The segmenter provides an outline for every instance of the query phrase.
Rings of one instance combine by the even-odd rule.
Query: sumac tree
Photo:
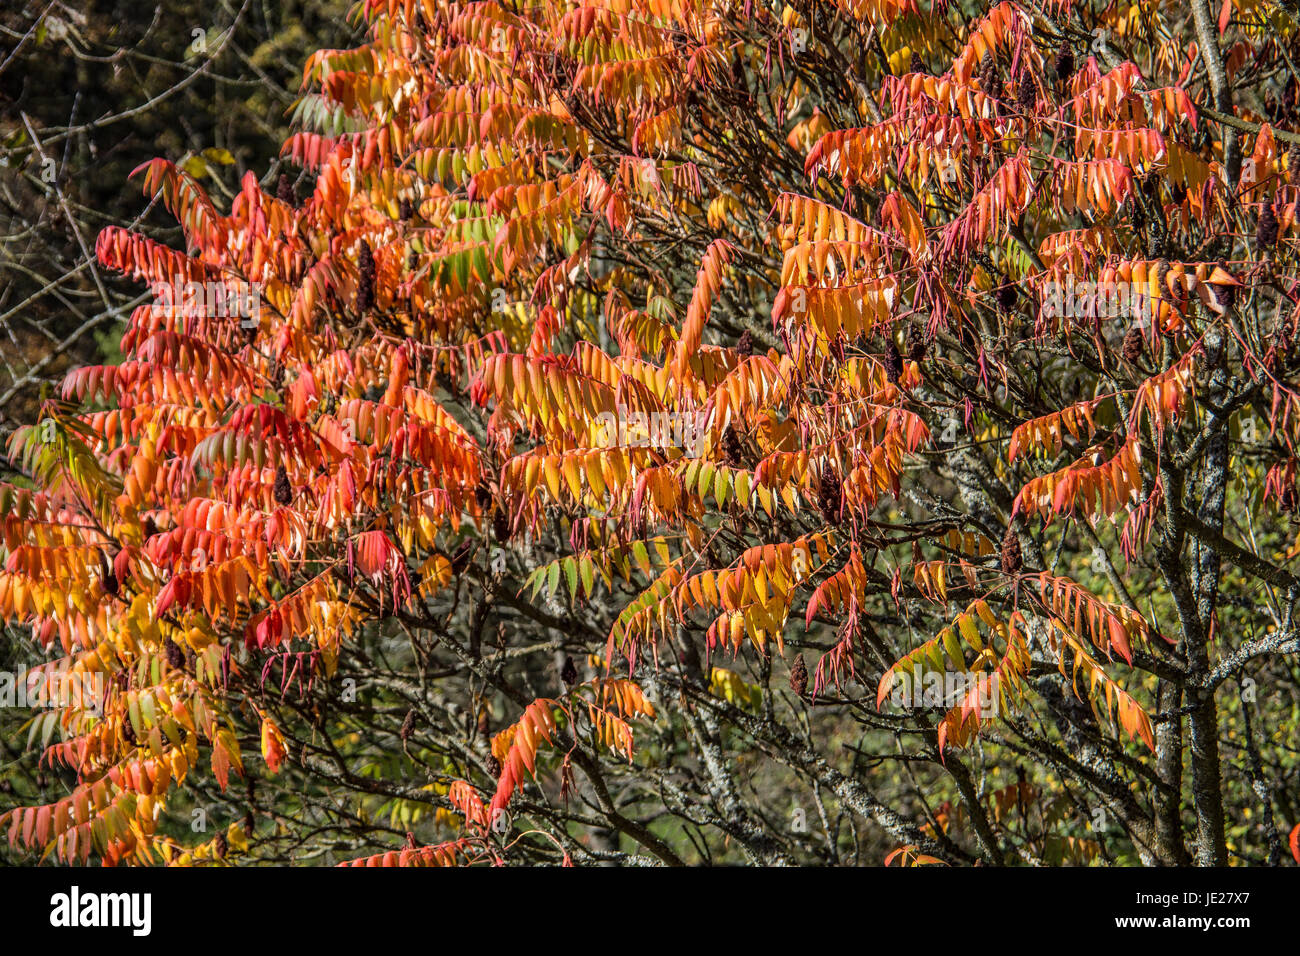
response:
[[[22,473],[5,487],[0,608],[61,666],[102,678],[103,696],[36,713],[20,803],[4,820],[13,851],[116,863],[294,860],[409,865],[503,862],[1279,863],[1297,817],[1296,446],[1300,401],[1296,388],[1297,22],[1288,4],[858,1],[783,3],[702,0],[369,1],[367,45],[312,55],[288,158],[316,177],[306,201],[265,192],[250,173],[227,206],[163,158],[138,172],[185,229],[183,250],[112,228],[98,236],[99,263],[161,288],[236,290],[245,309],[214,308],[214,296],[166,296],[132,315],[118,366],[79,369],[10,450]]]

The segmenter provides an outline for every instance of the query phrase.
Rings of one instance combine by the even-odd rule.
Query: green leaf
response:
[[[942,642],[954,669],[962,672],[966,670],[963,651],[956,634],[952,628],[945,628],[941,636]]]
[[[734,490],[737,501],[744,507],[748,507],[751,501],[752,483],[751,475],[745,471],[740,471],[736,473],[734,481]]]
[[[531,583],[532,589],[531,597],[536,598],[542,587],[545,581],[546,567],[544,566],[538,568],[531,572],[525,582],[525,588]]]
[[[564,570],[566,577],[571,600],[576,599],[578,578],[578,574],[577,559],[570,557],[564,560]]]
[[[649,559],[648,550],[644,542],[639,540],[632,543],[632,554],[642,572],[649,575],[653,569]]]
[[[715,471],[715,466],[711,463],[705,462],[701,464],[700,473],[700,483],[699,487],[701,495],[705,494],[712,485]]]
[[[714,484],[714,495],[717,501],[719,508],[725,507],[728,495],[731,488],[730,474],[726,468],[718,468],[716,472]]]

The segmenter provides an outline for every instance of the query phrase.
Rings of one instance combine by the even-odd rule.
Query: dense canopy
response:
[[[43,777],[2,820],[15,854],[118,863],[348,862],[356,865],[502,863],[1278,863],[1299,813],[1295,512],[1300,362],[1296,350],[1297,20],[1282,3],[870,0],[771,3],[713,0],[366,0],[366,45],[311,55],[286,158],[316,177],[306,199],[248,169],[227,200],[163,157],[134,177],[184,228],[183,248],[112,226],[97,236],[97,262],[154,290],[123,330],[120,364],[78,368],[9,447],[15,470],[4,485],[0,614],[95,691],[35,713],[29,739]]]

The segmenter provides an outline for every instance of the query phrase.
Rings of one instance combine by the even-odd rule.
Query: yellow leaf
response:
[[[203,150],[201,156],[210,163],[221,165],[231,165],[235,163],[235,158],[227,149],[212,147]]]

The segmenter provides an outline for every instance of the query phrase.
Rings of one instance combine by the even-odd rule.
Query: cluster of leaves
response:
[[[74,704],[44,724],[42,765],[69,774],[68,795],[17,807],[5,819],[12,846],[62,857],[122,862],[353,858],[366,865],[639,859],[839,862],[868,852],[901,863],[1279,860],[1296,807],[1294,578],[1279,513],[1295,509],[1297,287],[1288,274],[1297,195],[1284,117],[1233,100],[1286,64],[1298,26],[1282,6],[1233,4],[1217,26],[1204,6],[1000,2],[971,10],[907,0],[759,4],[726,0],[367,0],[368,44],[311,56],[289,158],[317,178],[304,204],[247,176],[223,213],[189,172],[159,158],[138,174],[184,228],[184,252],[113,227],[99,234],[98,261],[139,281],[214,283],[259,290],[256,319],[144,304],[130,317],[119,365],[79,369],[10,449],[31,487],[8,487],[0,610],[74,670],[105,677],[102,714]],[[198,844],[158,821],[204,799],[248,810],[243,821]],[[1118,311],[1099,310],[1096,290],[1137,290]],[[789,803],[813,809],[818,832],[787,820]],[[936,677],[961,689],[923,702]],[[252,741],[266,770],[255,793]]]
[[[0,11],[5,54],[0,60],[0,233],[4,238],[0,272],[0,330],[6,345],[0,360],[0,431],[5,435],[35,416],[40,400],[70,367],[114,354],[123,321],[142,296],[140,288],[98,268],[93,258],[94,235],[108,222],[141,229],[165,243],[180,239],[174,221],[121,186],[132,168],[157,154],[169,155],[219,193],[246,168],[256,169],[263,182],[274,185],[280,170],[275,151],[292,126],[293,89],[304,57],[315,48],[353,42],[347,0],[219,5],[190,0],[138,4],[124,0],[67,0],[54,6],[37,0],[15,0]]]

